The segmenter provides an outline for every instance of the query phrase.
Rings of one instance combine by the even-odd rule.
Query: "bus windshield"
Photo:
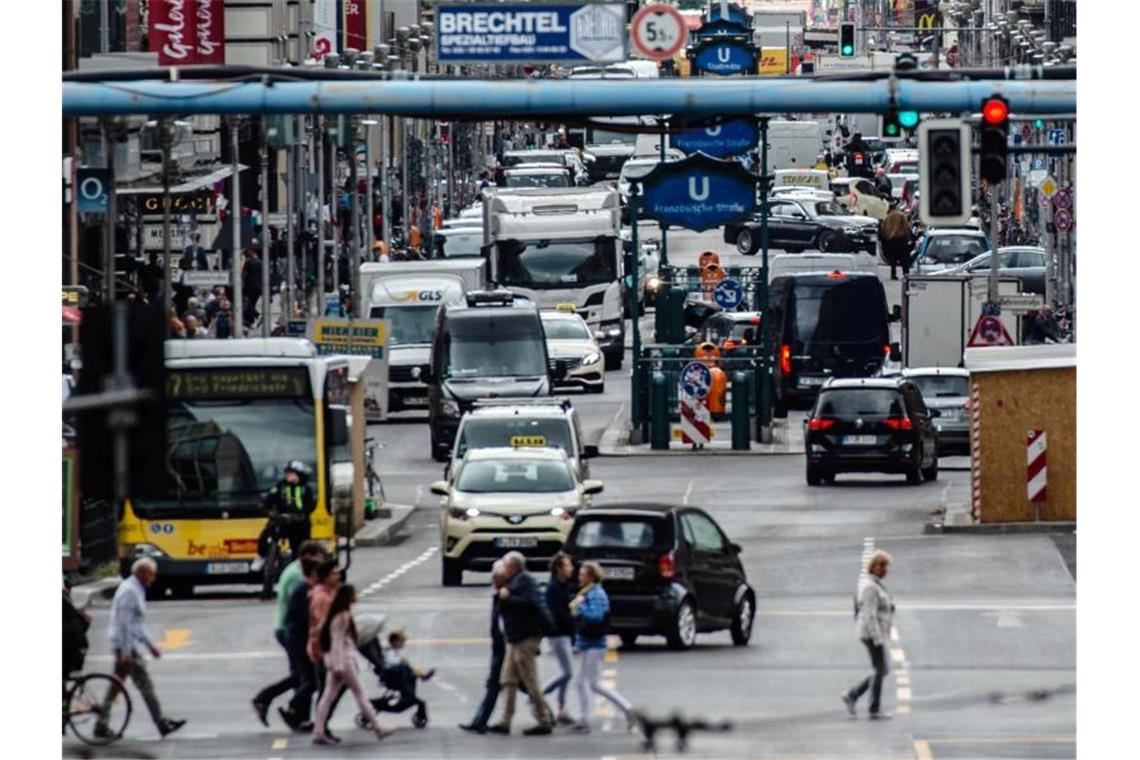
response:
[[[541,289],[576,288],[589,285],[604,284],[614,281],[616,274],[615,247],[613,238],[599,238],[595,241],[583,242],[505,240],[497,245],[501,266],[501,281],[502,285]]]
[[[386,319],[390,322],[388,341],[389,347],[412,345],[428,345],[432,343],[438,306],[391,306],[387,307],[373,307],[371,314],[372,318]]]
[[[314,404],[311,399],[261,398],[221,399],[171,401],[168,407],[168,434],[165,494],[163,498],[132,501],[141,518],[156,515],[169,516],[184,509],[222,513],[260,512],[262,496],[282,477],[285,463],[298,458],[316,473]]]

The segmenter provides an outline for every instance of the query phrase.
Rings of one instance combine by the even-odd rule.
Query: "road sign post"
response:
[[[640,54],[649,59],[661,61],[673,58],[684,46],[687,39],[687,25],[679,11],[671,6],[658,4],[646,6],[637,12],[630,23],[630,34],[633,45]]]
[[[761,265],[759,287],[758,309],[761,313],[761,326],[760,359],[756,374],[758,388],[757,399],[757,439],[763,443],[770,443],[772,439],[772,379],[771,375],[772,359],[771,333],[768,327],[769,311],[769,288],[768,171],[768,135],[769,117],[760,117],[760,141],[761,165],[760,188],[760,227]]]
[[[642,428],[645,422],[643,408],[645,388],[641,380],[646,375],[641,354],[638,273],[639,244],[638,221],[640,202],[640,183],[634,181],[630,186],[630,206],[631,244],[632,250],[630,272],[632,286],[629,290],[629,307],[632,335],[632,352],[633,366],[631,374],[631,443],[640,444],[643,437]]]

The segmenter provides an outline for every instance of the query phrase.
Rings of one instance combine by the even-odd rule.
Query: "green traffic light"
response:
[[[888,123],[884,125],[884,131],[886,136],[891,137],[898,136],[899,132],[899,128],[897,124],[892,123]]]
[[[842,48],[842,55],[847,56],[852,56],[854,53],[854,49],[852,45],[844,45]]]
[[[1034,124],[1035,128],[1040,129],[1044,127],[1044,123],[1043,119],[1035,119]]]
[[[900,125],[908,129],[914,128],[919,122],[919,114],[915,111],[901,111],[898,115],[898,120]]]

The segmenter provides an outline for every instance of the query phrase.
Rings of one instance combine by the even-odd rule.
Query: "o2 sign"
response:
[[[77,213],[106,214],[108,205],[108,189],[111,183],[110,172],[105,169],[76,169],[76,185]]]

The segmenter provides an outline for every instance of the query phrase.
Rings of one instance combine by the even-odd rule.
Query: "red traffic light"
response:
[[[999,97],[993,97],[988,99],[983,103],[982,112],[983,119],[986,123],[993,124],[999,124],[1003,122],[1008,118],[1009,112],[1009,107],[1005,100]]]

